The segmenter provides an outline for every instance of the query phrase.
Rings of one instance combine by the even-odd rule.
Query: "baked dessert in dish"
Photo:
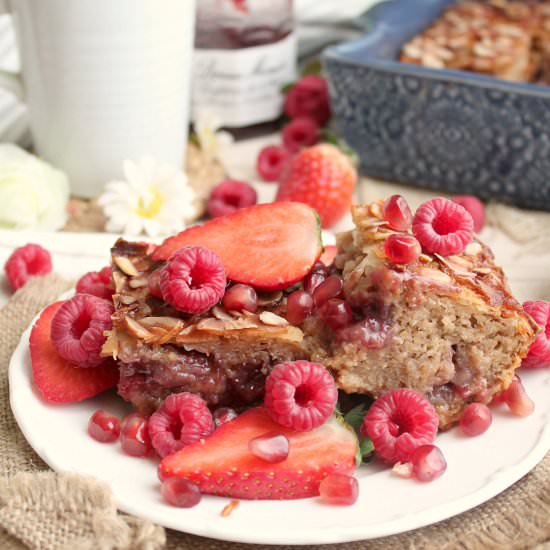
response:
[[[446,429],[456,422],[465,406],[472,402],[490,403],[494,395],[508,387],[535,337],[538,328],[511,293],[502,270],[495,265],[491,250],[475,237],[460,253],[445,255],[416,251],[409,263],[391,261],[386,242],[393,235],[414,239],[409,228],[399,231],[391,228],[384,215],[384,203],[380,201],[369,205],[355,206],[352,210],[355,229],[337,236],[338,253],[333,267],[343,279],[343,298],[353,309],[353,322],[335,331],[325,323],[322,315],[314,315],[303,324],[311,359],[321,362],[335,373],[338,387],[348,393],[366,394],[376,398],[393,388],[409,388],[426,396],[438,412],[440,429]]]
[[[543,1],[494,0],[486,1],[477,0],[458,2],[448,7],[434,23],[403,46],[400,57],[403,62],[419,64],[434,68],[446,68],[467,70],[482,73],[506,80],[544,83],[548,82],[548,64],[549,60],[548,39],[548,18],[550,14],[550,3]]]

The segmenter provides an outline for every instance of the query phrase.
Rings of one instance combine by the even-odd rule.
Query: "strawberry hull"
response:
[[[357,442],[355,434],[333,417],[317,429],[307,432],[297,432],[283,427],[275,423],[262,406],[248,411],[221,427],[209,438],[164,458],[159,466],[159,478],[180,477],[185,478],[197,484],[202,493],[235,498],[280,500],[297,499],[318,496],[320,482],[328,475],[335,472],[350,475],[354,473]],[[248,443],[252,438],[272,434],[283,434],[288,438],[290,450],[286,461],[276,464],[270,464],[253,455],[248,448]]]

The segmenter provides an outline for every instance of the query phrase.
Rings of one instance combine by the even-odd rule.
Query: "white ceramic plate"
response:
[[[532,469],[550,449],[550,369],[524,372],[522,378],[529,394],[537,404],[534,414],[527,418],[515,418],[503,408],[495,410],[493,424],[487,433],[477,438],[462,437],[456,429],[439,436],[437,442],[449,463],[446,474],[429,485],[397,478],[387,469],[375,464],[362,467],[357,474],[360,481],[360,498],[353,507],[334,507],[323,505],[316,499],[292,501],[245,501],[227,518],[220,517],[220,512],[230,499],[205,496],[199,506],[186,510],[168,506],[161,500],[156,472],[156,461],[133,458],[123,454],[117,444],[99,444],[86,434],[87,421],[98,407],[122,416],[130,409],[113,391],[82,403],[62,406],[48,405],[41,400],[32,384],[28,346],[29,329],[24,334],[10,361],[9,374],[11,406],[20,428],[34,449],[52,469],[91,475],[104,481],[110,486],[120,509],[173,529],[218,539],[261,544],[316,544],[344,542],[385,536],[417,528],[443,520],[485,502],[511,485]]]

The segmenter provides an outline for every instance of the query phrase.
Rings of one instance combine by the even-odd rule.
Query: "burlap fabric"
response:
[[[24,289],[19,291],[0,312],[0,546],[4,550],[20,550],[27,547],[43,550],[156,550],[161,548],[215,550],[223,548],[231,550],[261,548],[254,546],[226,543],[163,530],[147,521],[118,513],[107,487],[91,478],[51,472],[25,441],[10,412],[8,391],[7,368],[10,356],[23,331],[36,313],[68,287],[69,283],[54,275],[31,281]],[[346,544],[345,548],[353,550],[434,549],[508,549],[531,548],[550,550],[550,524],[550,454],[544,461],[514,486],[488,503],[453,519],[405,534],[376,540]]]

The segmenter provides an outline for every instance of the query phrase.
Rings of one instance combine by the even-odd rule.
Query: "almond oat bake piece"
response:
[[[150,246],[144,243],[131,243],[120,239],[112,249],[113,280],[115,288],[113,325],[103,349],[103,354],[116,357],[120,367],[119,394],[134,405],[139,412],[149,413],[155,410],[168,394],[186,391],[200,395],[211,407],[226,406],[237,408],[256,403],[263,398],[265,376],[275,364],[284,361],[306,358],[307,354],[302,345],[303,333],[298,327],[291,326],[284,317],[284,305],[283,292],[258,294],[258,310],[254,313],[243,311],[228,311],[218,304],[202,315],[183,314],[152,294],[149,288],[149,276],[164,263],[152,260]]]
[[[495,265],[490,249],[475,238],[460,255],[446,256],[421,254],[416,261],[408,264],[390,263],[384,252],[384,244],[389,235],[400,232],[392,231],[382,217],[382,202],[352,208],[355,229],[338,236],[335,267],[344,279],[344,298],[354,311],[354,326],[332,332],[318,315],[308,319],[303,327],[312,360],[323,363],[335,373],[339,387],[348,393],[367,394],[375,398],[393,388],[409,388],[426,395],[436,409],[440,419],[440,428],[445,429],[457,421],[463,408],[472,401],[489,403],[494,395],[507,387],[535,337],[537,326],[512,295],[502,270]]]

